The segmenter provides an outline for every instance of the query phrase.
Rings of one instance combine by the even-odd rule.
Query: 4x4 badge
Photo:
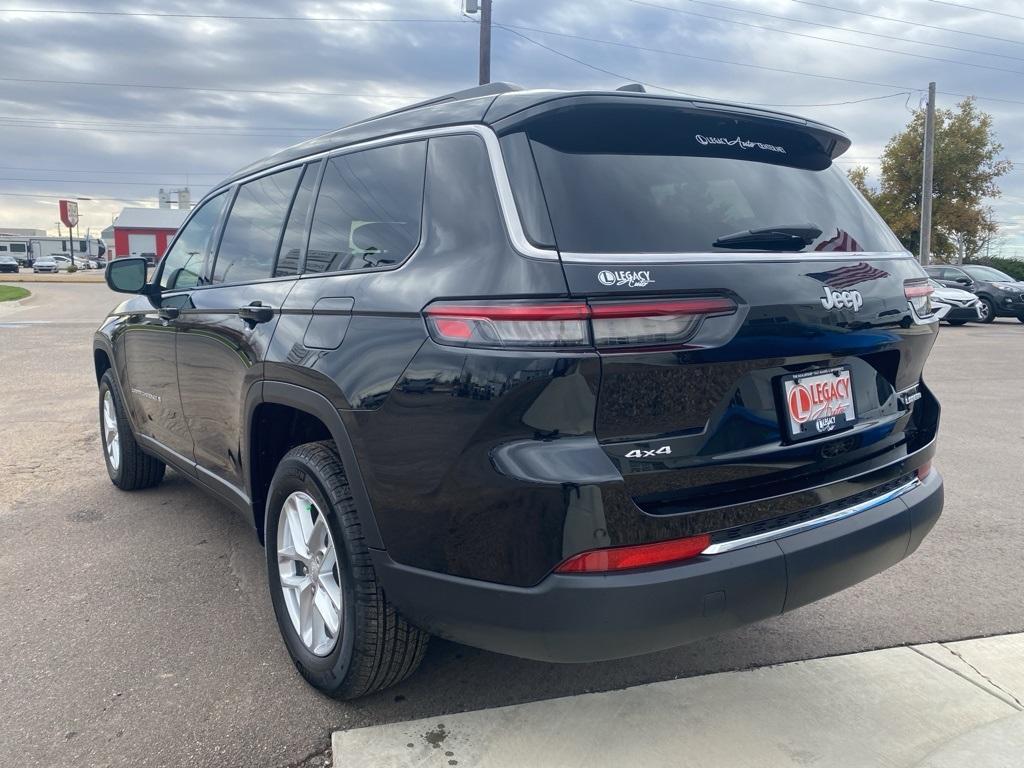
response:
[[[651,275],[650,271],[628,271],[624,270],[620,271],[603,270],[598,273],[598,278],[599,282],[606,286],[615,286],[644,287],[655,282]]]

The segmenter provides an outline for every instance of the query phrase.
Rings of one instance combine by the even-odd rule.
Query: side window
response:
[[[214,264],[213,283],[231,282],[235,283],[271,277],[286,214],[303,168],[295,167],[253,181],[241,186],[229,214]]]
[[[320,160],[305,167],[301,181],[293,202],[279,250],[273,276],[285,276],[297,274],[300,259],[305,240],[306,228],[316,183],[321,165]]]
[[[204,259],[211,236],[219,220],[228,196],[226,192],[220,194],[204,203],[189,221],[163,259],[163,264],[160,280],[160,287],[169,290],[194,287],[199,283]]]
[[[328,161],[316,203],[305,267],[305,273],[348,271],[400,263],[410,255],[419,242],[426,155],[426,141],[392,145],[338,156]]]

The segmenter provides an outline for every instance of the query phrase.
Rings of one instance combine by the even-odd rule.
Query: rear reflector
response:
[[[714,315],[732,314],[737,306],[731,299],[716,297],[657,301],[587,303],[583,302],[538,303],[511,302],[479,303],[437,302],[427,307],[425,313],[428,328],[435,341],[450,345],[512,348],[527,347],[600,347],[604,348],[673,346],[682,344],[694,336],[703,318]]]
[[[710,535],[702,534],[697,536],[648,544],[587,551],[570,557],[555,568],[555,573],[568,573],[572,574],[614,572],[670,564],[696,557],[711,544]]]
[[[923,480],[929,475],[932,470],[932,462],[933,461],[929,460],[917,468],[915,472],[918,479]]]

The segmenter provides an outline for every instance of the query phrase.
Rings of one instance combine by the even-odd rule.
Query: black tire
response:
[[[964,325],[969,321],[965,320],[948,320],[947,323],[952,326],[962,326]]]
[[[1016,318],[1022,323],[1024,323],[1024,315],[1020,315]]]
[[[101,441],[106,468],[113,484],[122,490],[131,491],[153,487],[160,483],[164,476],[166,465],[160,460],[142,451],[136,441],[115,380],[111,371],[107,370],[102,377],[99,386],[99,410]],[[104,400],[109,391],[116,416],[119,460],[115,468],[108,453],[104,430]]]
[[[268,492],[265,538],[270,592],[280,631],[297,670],[314,687],[336,699],[353,699],[391,686],[406,678],[418,668],[426,651],[429,635],[406,621],[389,602],[376,577],[343,467],[332,442],[302,444],[288,452],[277,467]],[[342,622],[332,650],[324,656],[315,655],[301,640],[288,612],[278,566],[278,533],[283,505],[288,497],[297,491],[307,494],[325,516],[335,547],[342,600]]]
[[[989,299],[985,297],[980,297],[979,301],[985,308],[984,316],[980,318],[980,322],[987,324],[992,323],[996,317],[996,309],[994,303]]]

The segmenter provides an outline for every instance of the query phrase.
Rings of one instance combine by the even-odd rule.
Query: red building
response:
[[[113,224],[115,256],[150,256],[157,260],[163,256],[169,242],[187,215],[188,211],[175,208],[147,208],[125,207]]]

